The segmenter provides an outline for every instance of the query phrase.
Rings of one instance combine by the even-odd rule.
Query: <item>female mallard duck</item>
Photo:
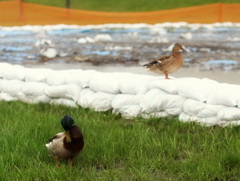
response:
[[[147,70],[149,70],[159,74],[164,74],[166,79],[169,79],[168,74],[176,71],[180,68],[182,67],[184,61],[182,56],[181,53],[182,52],[186,52],[186,51],[180,43],[176,43],[173,48],[172,51],[172,53],[173,54],[169,55],[162,56],[154,60],[149,63],[144,65],[145,67],[146,65]]]
[[[58,157],[65,159],[69,159],[70,161],[70,165],[73,166],[73,158],[77,156],[80,153],[84,146],[84,142],[82,133],[80,129],[77,125],[74,124],[74,120],[68,115],[66,115],[62,118],[61,122],[63,129],[64,127],[65,132],[57,133],[53,138],[49,140],[51,142],[48,144],[46,144],[46,146],[50,152],[51,153],[55,156],[56,163],[58,166]]]

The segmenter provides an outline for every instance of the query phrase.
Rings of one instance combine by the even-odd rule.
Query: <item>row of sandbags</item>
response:
[[[65,70],[40,69],[26,68],[20,65],[14,65],[6,63],[0,63],[0,100],[10,101],[13,100],[20,100],[31,103],[46,102],[57,104],[63,104],[69,106],[80,106],[84,108],[91,108],[97,111],[104,111],[111,110],[116,114],[120,114],[127,118],[142,116],[148,118],[152,116],[156,117],[179,116],[179,120],[184,121],[196,121],[207,126],[218,125],[225,126],[231,124],[240,124],[240,86],[231,84],[222,84],[210,79],[183,78],[167,80],[160,76],[159,77],[129,73],[104,73],[91,70],[81,70],[77,69]]]

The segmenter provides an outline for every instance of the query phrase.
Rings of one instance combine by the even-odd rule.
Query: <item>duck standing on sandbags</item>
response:
[[[73,158],[77,156],[80,153],[84,146],[84,142],[82,133],[80,129],[77,125],[74,124],[74,120],[68,115],[66,115],[62,118],[61,122],[63,129],[64,127],[65,132],[61,132],[56,134],[53,138],[49,140],[51,142],[48,144],[46,144],[46,146],[50,152],[51,153],[55,156],[55,158],[57,166],[58,166],[58,157],[65,159],[69,159],[70,161],[70,165],[73,166]]]
[[[187,51],[184,47],[184,46],[179,43],[176,43],[173,48],[172,50],[172,54],[170,55],[165,55],[158,58],[154,60],[147,64],[143,65],[144,66],[145,66],[147,70],[152,71],[159,74],[164,74],[166,79],[169,79],[168,74],[172,73],[176,71],[180,68],[181,68],[184,62],[184,60],[181,54],[182,53]]]

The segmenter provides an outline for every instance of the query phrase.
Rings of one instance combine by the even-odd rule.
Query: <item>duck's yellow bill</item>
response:
[[[69,143],[71,142],[71,139],[69,131],[64,132],[66,133],[66,142]]]

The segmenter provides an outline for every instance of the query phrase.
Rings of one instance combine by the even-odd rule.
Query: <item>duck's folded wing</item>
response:
[[[53,138],[49,139],[49,142],[52,142],[52,140],[55,140],[60,138],[64,136],[65,134],[65,132],[59,132],[61,133],[57,133]]]
[[[153,66],[158,66],[164,64],[168,61],[170,61],[168,60],[172,57],[169,55],[164,55],[166,56],[162,56],[154,60],[147,64],[146,64],[142,66],[147,66],[145,67],[149,68]]]

